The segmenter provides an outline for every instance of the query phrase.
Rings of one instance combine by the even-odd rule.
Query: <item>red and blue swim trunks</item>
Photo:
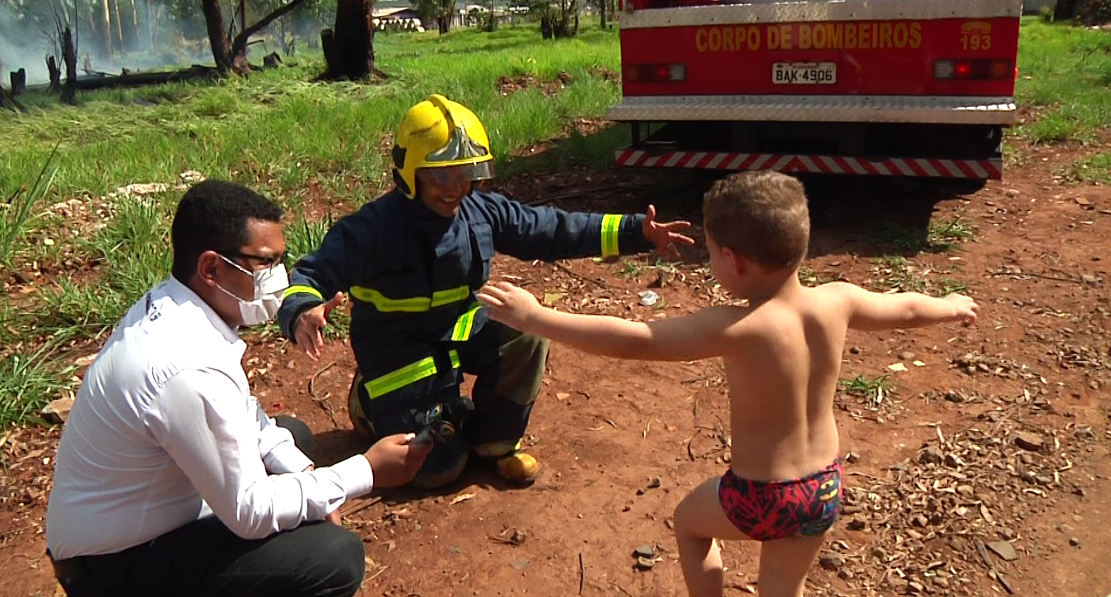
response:
[[[751,481],[739,478],[729,469],[719,480],[718,497],[726,515],[735,526],[753,540],[770,541],[797,535],[822,535],[839,519],[842,508],[842,462],[839,457],[827,468],[800,479],[781,481]]]

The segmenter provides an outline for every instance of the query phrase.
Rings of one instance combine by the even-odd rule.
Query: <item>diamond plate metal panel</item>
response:
[[[742,4],[651,9],[620,14],[621,29],[736,24],[831,21],[869,21],[906,19],[923,20],[957,18],[969,18],[1020,17],[1022,13],[1022,0],[819,0],[815,1],[785,2],[752,1]]]
[[[606,118],[616,121],[771,121],[903,123],[1013,125],[1016,120],[1016,108],[1012,98],[998,97],[881,96],[798,96],[770,95],[766,96],[670,96],[628,97],[608,110]]]

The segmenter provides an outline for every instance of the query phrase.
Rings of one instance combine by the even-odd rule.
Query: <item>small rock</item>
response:
[[[926,527],[929,521],[923,514],[918,514],[913,518],[912,522],[916,525],[922,527]]]
[[[913,360],[915,358],[915,354],[912,352],[906,351],[899,354],[900,360],[909,361]]]
[[[654,555],[654,551],[651,545],[642,545],[637,547],[634,551],[634,557],[643,558],[652,558]]]
[[[965,497],[972,497],[974,494],[974,489],[969,485],[958,485],[956,488],[957,493]]]
[[[524,568],[529,565],[529,560],[522,560],[511,563],[511,567],[516,570],[520,570]]]
[[[850,580],[854,578],[854,575],[852,571],[847,569],[842,569],[838,571],[838,577],[842,580]]]
[[[1079,547],[1080,545],[1080,539],[1076,537],[1071,537],[1069,540],[1069,545],[1075,547]]]
[[[927,448],[920,454],[919,461],[926,464],[941,464],[945,459],[945,454],[938,448],[932,446]]]
[[[866,522],[863,519],[854,517],[848,521],[847,526],[848,530],[855,531],[860,531],[864,530],[867,526]]]
[[[862,349],[860,347],[854,346],[850,348],[850,353],[856,355],[858,355],[862,353]]]
[[[852,464],[859,463],[862,457],[856,452],[851,452],[847,455],[846,460],[847,462]]]
[[[886,561],[887,557],[887,553],[882,546],[876,546],[871,549],[871,555],[876,558],[882,561]]]
[[[844,558],[835,554],[824,554],[819,559],[819,563],[824,570],[835,571],[845,564]]]
[[[960,393],[951,389],[950,391],[946,392],[944,397],[946,401],[957,403],[961,403],[966,401],[965,397]]]
[[[640,570],[645,571],[652,569],[655,563],[650,559],[645,557],[638,557],[636,563],[636,569]]]
[[[945,465],[951,468],[956,468],[962,464],[962,463],[955,455],[950,453],[945,455]]]
[[[1040,436],[1030,433],[1020,432],[1015,435],[1014,442],[1019,448],[1031,451],[1041,451],[1044,446],[1044,440]]]
[[[1075,202],[1079,205],[1083,206],[1087,206],[1091,204],[1090,200],[1084,197],[1076,197]]]
[[[1099,390],[1100,388],[1100,383],[1096,380],[1091,380],[1089,383],[1089,387],[1094,390]]]
[[[1053,478],[1046,475],[1038,475],[1034,478],[1038,484],[1045,485],[1050,485],[1054,482]]]
[[[922,593],[925,589],[923,585],[918,582],[914,581],[910,581],[908,584],[908,591],[913,594],[918,594]]]
[[[1001,527],[998,531],[1000,536],[1005,540],[1009,541],[1015,538],[1015,534],[1013,530],[1008,527]]]
[[[1011,543],[1007,541],[994,541],[986,544],[987,548],[994,552],[1006,561],[1013,561],[1017,559],[1018,555]]]
[[[919,532],[913,529],[908,529],[905,531],[907,535],[913,539],[918,540],[922,540],[924,536]],[[920,516],[924,525],[925,517]]]
[[[1086,496],[1086,492],[1084,488],[1082,487],[1077,486],[1073,491],[1074,494],[1080,497],[1084,497]]]
[[[940,588],[947,589],[951,586],[948,580],[939,576],[937,576],[932,579],[932,583],[936,586]]]
[[[75,403],[75,397],[63,397],[55,400],[46,405],[41,411],[44,418],[52,422],[60,424],[64,424]]]

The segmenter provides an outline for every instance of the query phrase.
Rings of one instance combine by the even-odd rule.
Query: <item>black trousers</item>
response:
[[[177,597],[350,597],[358,590],[365,573],[365,554],[361,538],[341,527],[325,522],[315,522],[259,540],[246,540],[238,537],[214,516],[188,524],[146,543],[113,554],[82,556],[54,562],[56,576],[69,597]],[[291,430],[302,452],[313,436],[306,425],[294,419],[277,417],[278,424]]]
[[[533,406],[541,388],[550,345],[547,339],[525,334],[494,321],[488,321],[469,341],[449,345],[458,351],[461,372],[476,375],[473,390],[473,412],[462,426],[461,434],[446,443],[437,443],[418,475],[417,484],[430,487],[442,485],[456,478],[465,462],[469,450],[481,451],[484,446],[500,445],[500,455],[513,451],[513,446],[523,437],[528,426]],[[389,401],[394,407],[383,411],[367,393],[363,376],[356,372],[349,394],[349,413],[354,426],[373,441],[395,433],[420,432],[420,425],[414,416],[438,403],[447,407],[460,399],[459,375],[453,385],[424,394],[416,386],[399,389]]]

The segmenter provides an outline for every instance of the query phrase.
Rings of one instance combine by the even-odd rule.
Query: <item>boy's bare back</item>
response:
[[[723,355],[730,389],[732,442],[732,469],[737,476],[752,480],[787,480],[799,478],[829,465],[839,454],[839,439],[832,408],[847,329],[871,330],[909,327],[974,317],[974,304],[963,296],[937,299],[915,294],[886,295],[870,292],[847,283],[831,283],[813,289],[789,282],[780,293],[763,302],[745,307],[725,307],[720,314],[726,327],[732,327]]]

